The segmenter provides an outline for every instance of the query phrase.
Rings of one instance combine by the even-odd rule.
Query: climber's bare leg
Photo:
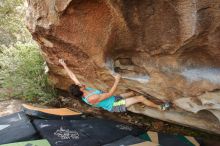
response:
[[[120,94],[120,96],[124,97],[122,98],[127,98],[135,95],[133,91],[131,91],[129,92]]]
[[[142,103],[150,107],[151,107],[155,108],[160,109],[160,105],[158,105],[145,98],[144,96],[135,96],[133,97],[128,98],[124,99],[126,100],[126,107],[128,107],[134,104],[138,103]]]

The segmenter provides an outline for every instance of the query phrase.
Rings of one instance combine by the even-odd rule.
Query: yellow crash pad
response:
[[[49,109],[36,107],[29,105],[25,104],[21,105],[23,106],[23,108],[27,110],[28,108],[28,110],[37,111],[49,114],[61,116],[70,116],[77,115],[81,115],[81,114],[80,112],[76,112],[68,109],[66,108],[53,108]]]

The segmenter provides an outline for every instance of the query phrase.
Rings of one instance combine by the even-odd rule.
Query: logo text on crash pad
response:
[[[55,133],[54,131],[54,135],[62,139],[62,140],[71,139],[76,139],[74,140],[79,139],[79,133],[77,131],[73,130],[65,129],[61,127],[59,128],[61,129],[57,129]]]

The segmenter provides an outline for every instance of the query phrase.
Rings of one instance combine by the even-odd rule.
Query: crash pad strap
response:
[[[138,143],[139,144],[129,145],[132,146],[160,146],[158,144],[147,141],[146,142]]]
[[[184,137],[187,139],[196,146],[200,146],[200,145],[197,140],[193,137],[187,136]]]
[[[157,143],[159,143],[158,137],[158,133],[156,132],[148,131],[147,133],[150,137],[152,142]]]

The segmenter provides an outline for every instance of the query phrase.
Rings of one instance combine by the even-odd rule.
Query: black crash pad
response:
[[[9,143],[22,141],[29,140],[37,139],[38,137],[36,131],[30,122],[27,116],[22,112],[19,112],[17,113],[2,117],[0,117],[0,144],[4,144]]]
[[[72,127],[73,127],[78,130],[89,135],[90,137],[94,139],[98,139],[101,144],[106,144],[124,137],[129,135],[136,136],[137,136],[144,133],[144,131],[143,130],[131,125],[125,124],[118,122],[110,120],[101,119],[97,118],[90,118],[86,120],[71,120]]]
[[[23,113],[25,112],[16,112],[18,113],[11,114],[6,116],[0,117],[0,122],[1,126],[3,124],[11,123],[23,120],[25,121],[29,121],[29,118]]]
[[[194,146],[194,144],[188,140],[188,139],[181,135],[173,135],[162,133],[158,133],[158,135],[159,143],[164,146],[176,145],[179,146]]]
[[[163,146],[174,146],[172,145],[177,146],[196,146],[200,145],[200,142],[193,137],[181,135],[174,135],[163,133],[159,133],[151,131],[146,131],[148,132],[144,134],[139,136],[141,138],[147,141],[152,141],[150,142],[156,143]]]
[[[144,131],[133,126],[113,121],[94,118],[91,119],[79,120],[64,121],[66,120],[60,121],[62,120],[34,120],[34,124],[37,129],[40,133],[41,136],[46,139],[50,142],[52,146],[89,146],[97,146],[106,144],[124,137],[130,135],[136,136],[142,134]]]
[[[140,138],[129,135],[130,136],[123,137],[123,138],[108,144],[102,146],[128,146],[134,144],[136,144],[141,143],[146,141],[142,139],[140,139]]]
[[[72,127],[70,122],[69,121],[61,120],[34,120],[34,124],[37,129],[42,137],[48,140],[52,146],[99,146],[100,144],[96,139],[92,139],[86,134],[79,131]]]

